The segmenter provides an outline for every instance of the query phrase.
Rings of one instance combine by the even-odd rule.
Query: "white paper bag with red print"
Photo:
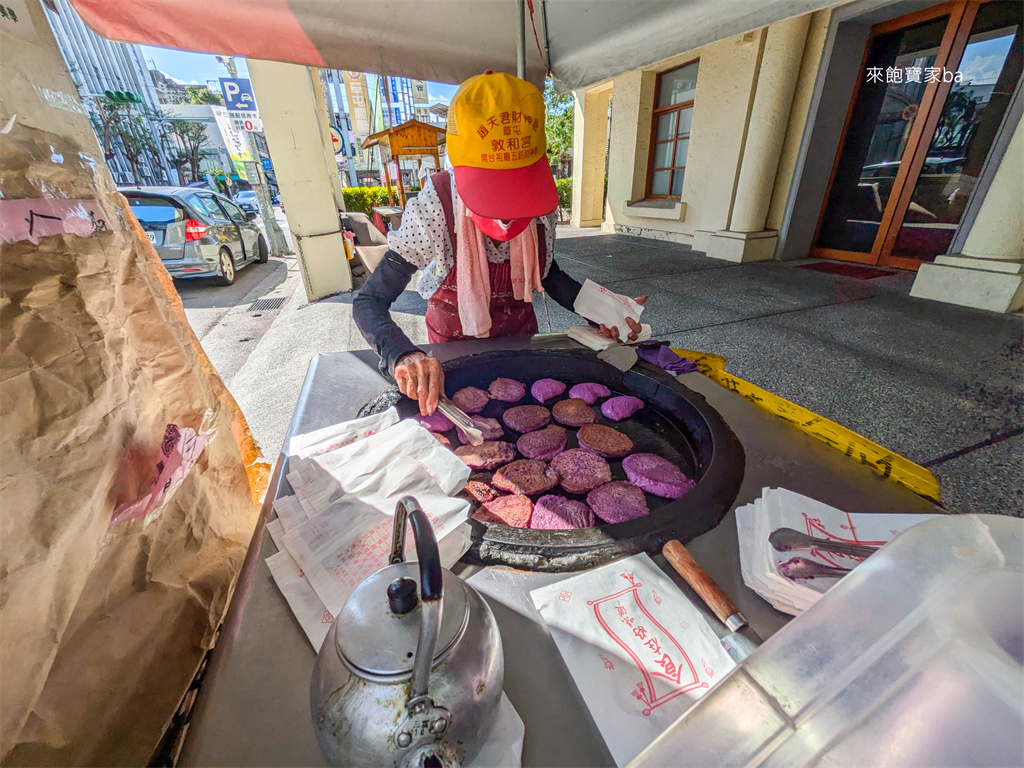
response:
[[[639,554],[531,592],[532,599],[545,620],[565,662],[617,764],[625,766],[734,666],[701,614],[646,554]]]
[[[615,293],[589,279],[586,279],[574,302],[574,311],[581,316],[595,323],[604,325],[609,328],[616,327],[619,332],[619,341],[626,342],[630,330],[625,318],[638,322],[645,307],[637,303],[630,297]]]

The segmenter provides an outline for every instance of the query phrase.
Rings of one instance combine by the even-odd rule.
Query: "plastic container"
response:
[[[988,766],[1020,765],[1024,757],[1024,582],[1022,575],[1023,519],[986,515],[935,518],[908,529],[829,591],[818,603],[769,639],[630,764],[638,766]]]

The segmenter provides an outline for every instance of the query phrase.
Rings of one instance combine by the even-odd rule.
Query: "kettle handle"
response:
[[[412,705],[415,700],[426,696],[431,669],[440,630],[443,590],[442,571],[439,553],[435,535],[429,520],[414,497],[406,496],[399,500],[396,508],[390,564],[404,562],[404,552],[406,520],[411,524],[419,563],[421,610],[419,633],[412,674],[408,704]]]

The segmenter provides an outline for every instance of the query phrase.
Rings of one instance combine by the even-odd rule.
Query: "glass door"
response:
[[[813,256],[914,269],[948,249],[1021,72],[1021,3],[1012,0],[1005,2],[948,3],[873,27],[864,60],[863,76],[855,92],[822,211]]]
[[[972,23],[967,41],[955,70],[961,76],[951,84],[929,137],[922,162],[914,164],[914,172],[907,180],[907,193],[901,198],[894,212],[894,225],[889,229],[881,247],[879,264],[912,269],[948,251],[1022,72],[1024,61],[1024,4],[1013,2],[988,2],[980,6]]]

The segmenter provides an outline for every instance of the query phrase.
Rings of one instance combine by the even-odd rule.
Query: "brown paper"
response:
[[[36,246],[27,241],[4,244],[0,256],[0,510],[0,752],[6,764],[141,764],[147,762],[222,620],[253,529],[269,473],[237,407],[188,326],[172,282],[114,186],[75,90],[38,3],[29,5],[34,35],[22,40],[0,32],[0,62],[5,82],[0,94],[0,124],[16,115],[9,132],[0,137],[0,192],[5,200],[53,197],[96,200],[105,213],[106,231],[44,236]],[[110,527],[113,508],[146,492],[167,423],[199,429],[206,414],[216,433],[184,480],[150,515]]]

